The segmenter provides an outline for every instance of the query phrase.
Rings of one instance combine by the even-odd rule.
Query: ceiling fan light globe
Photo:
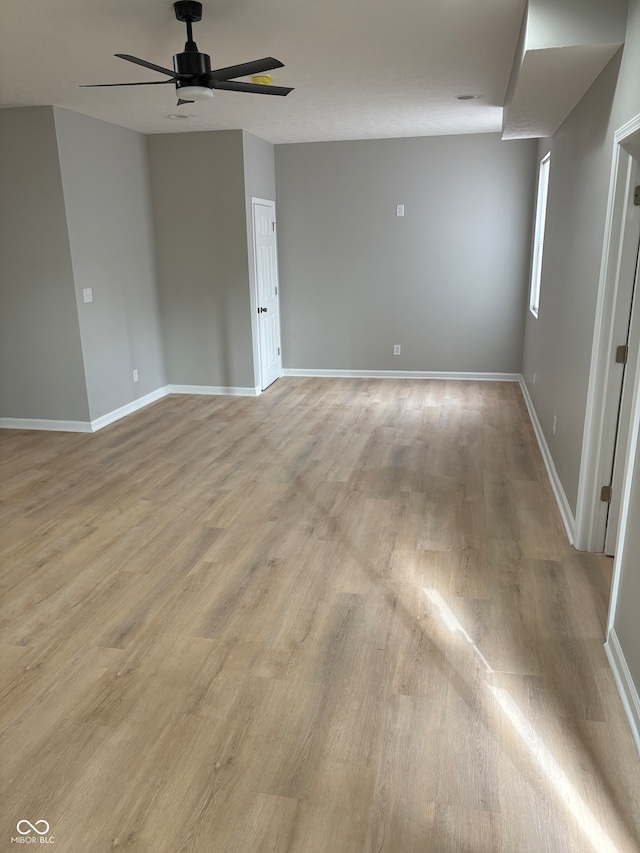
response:
[[[213,95],[213,91],[207,87],[201,86],[182,86],[177,89],[177,93],[180,99],[196,101],[210,99]]]

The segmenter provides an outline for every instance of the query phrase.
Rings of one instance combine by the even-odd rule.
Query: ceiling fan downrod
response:
[[[185,51],[197,51],[197,47],[193,39],[192,28],[193,23],[201,21],[202,17],[202,3],[195,0],[177,0],[174,4],[175,15],[177,20],[185,23],[187,28],[187,42],[185,45]]]

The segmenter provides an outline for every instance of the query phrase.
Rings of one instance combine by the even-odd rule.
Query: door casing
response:
[[[640,224],[640,208],[633,204],[634,189],[640,178],[640,115],[615,132],[609,194],[592,351],[573,542],[578,550],[603,552],[605,542],[608,506],[600,500],[601,487],[610,483],[617,427],[617,414],[620,396],[620,365],[615,364],[615,348],[623,341],[629,324],[630,297],[624,290],[631,291],[634,279]]]

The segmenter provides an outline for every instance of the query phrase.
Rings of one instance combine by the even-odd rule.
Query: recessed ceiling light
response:
[[[183,114],[170,114],[166,116],[167,119],[174,120],[186,119],[190,118],[190,116]]]
[[[481,97],[480,95],[476,94],[469,93],[467,94],[461,94],[454,97],[458,100],[463,100],[461,101],[480,99]]]

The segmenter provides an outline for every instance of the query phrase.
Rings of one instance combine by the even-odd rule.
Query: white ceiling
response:
[[[161,76],[114,57],[114,53],[128,53],[171,69],[173,54],[183,50],[186,26],[175,19],[171,0],[0,0],[0,107],[55,105],[146,133],[158,133],[242,128],[273,143],[491,132],[502,130],[502,112],[526,0],[287,0],[203,0],[203,21],[194,25],[194,37],[200,50],[210,54],[214,69],[272,55],[287,66],[272,73],[274,84],[296,87],[287,98],[216,91],[211,100],[177,108],[172,85],[81,90],[78,84],[159,80]],[[454,97],[462,93],[480,94],[478,101],[459,101]],[[188,113],[189,121],[168,120],[171,113]]]

